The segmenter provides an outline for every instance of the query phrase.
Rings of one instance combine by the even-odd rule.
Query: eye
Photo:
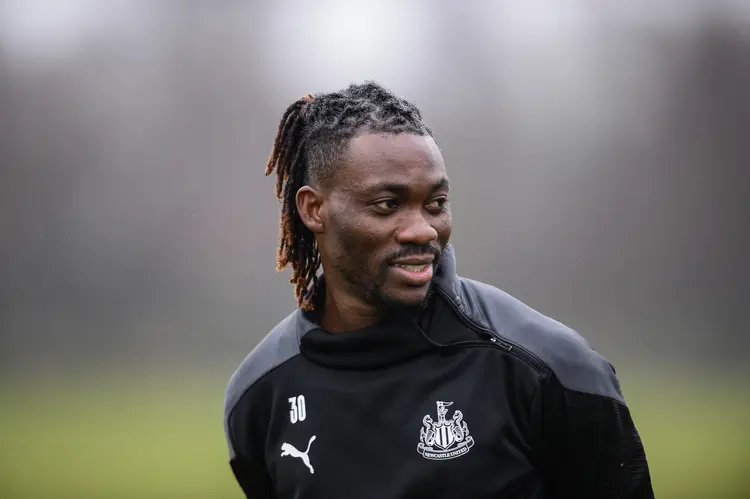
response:
[[[442,197],[433,200],[427,204],[427,209],[433,211],[440,211],[444,210],[446,205],[448,201],[446,197]]]
[[[380,209],[384,211],[388,211],[389,212],[394,210],[399,206],[395,199],[385,199],[372,204]]]

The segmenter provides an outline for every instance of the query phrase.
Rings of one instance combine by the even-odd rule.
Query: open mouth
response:
[[[428,267],[432,265],[431,263],[423,264],[403,264],[397,263],[391,265],[395,267],[404,269],[410,272],[419,273],[426,271]]]
[[[389,264],[396,272],[400,281],[411,287],[415,286],[421,287],[430,282],[433,276],[435,257],[434,255],[420,255],[412,257],[396,259]]]

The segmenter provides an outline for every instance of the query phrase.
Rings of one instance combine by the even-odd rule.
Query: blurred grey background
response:
[[[261,337],[295,306],[289,274],[274,271],[279,219],[273,179],[262,174],[280,116],[288,104],[305,93],[335,90],[368,79],[377,80],[420,106],[442,149],[453,184],[454,237],[460,273],[495,285],[577,330],[619,367],[665,374],[673,368],[731,378],[748,373],[750,282],[750,2],[736,0],[522,1],[292,1],[0,0],[0,366],[7,379],[24,380],[27,376],[96,378],[100,373],[117,372],[125,379],[143,369],[230,372]]]
[[[100,0],[5,0],[0,9],[0,325],[3,368],[62,369],[85,360],[97,363],[159,361],[233,362],[294,306],[292,286],[274,271],[279,212],[273,193],[274,180],[263,176],[264,163],[284,107],[306,92],[329,91],[372,78],[419,104],[436,133],[453,181],[454,241],[462,274],[491,282],[573,327],[611,357],[722,364],[744,362],[748,351],[750,222],[750,3],[737,1],[521,2],[281,2]]]

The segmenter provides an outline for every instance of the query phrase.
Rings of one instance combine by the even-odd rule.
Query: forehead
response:
[[[342,186],[359,190],[373,188],[381,184],[396,182],[408,185],[436,182],[446,176],[444,161],[435,141],[432,137],[405,133],[397,134],[365,133],[352,138],[344,155],[338,177]]]

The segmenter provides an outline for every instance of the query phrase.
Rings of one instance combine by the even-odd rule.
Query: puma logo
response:
[[[292,445],[288,443],[282,443],[281,448],[281,457],[287,456],[291,456],[295,458],[300,458],[310,471],[311,474],[314,474],[314,469],[311,464],[308,454],[312,442],[317,438],[314,434],[310,439],[306,450],[302,452],[297,449]]]

